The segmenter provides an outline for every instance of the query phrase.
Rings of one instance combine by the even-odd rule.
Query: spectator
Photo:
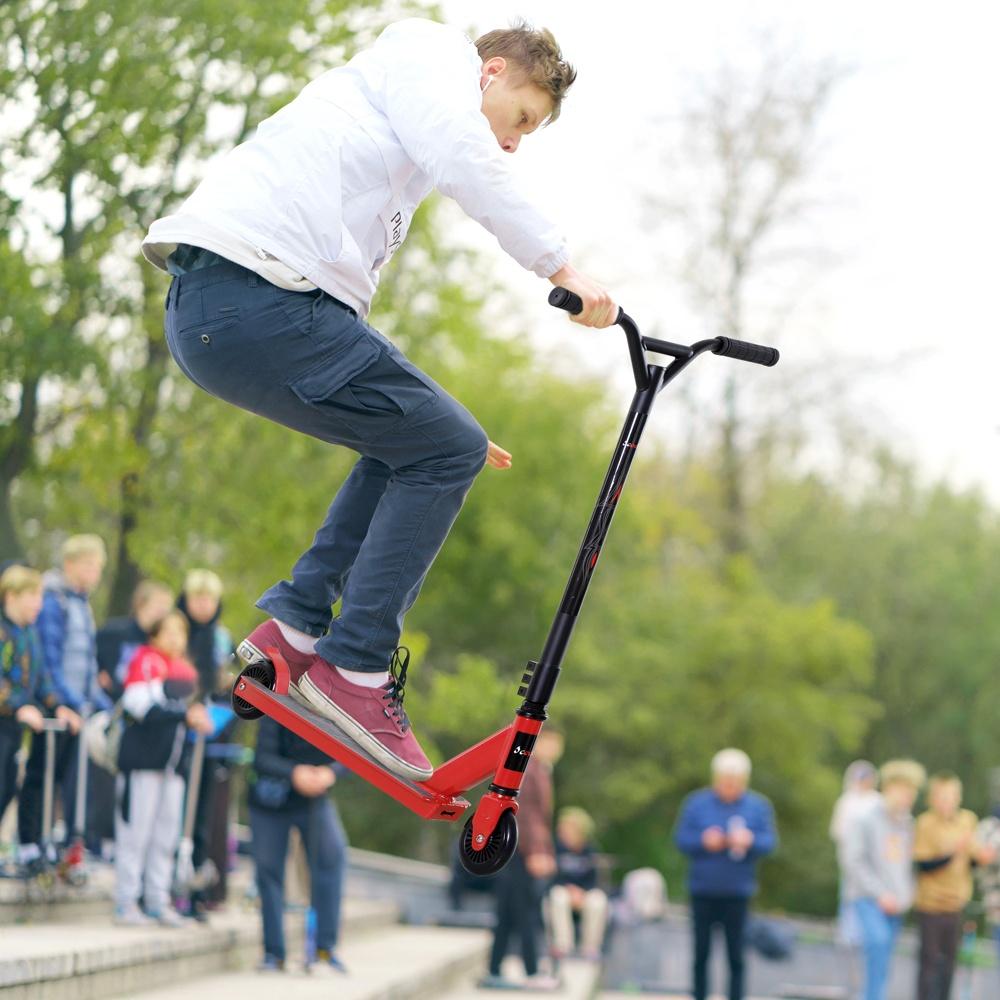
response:
[[[857,915],[865,961],[864,1000],[885,1000],[892,955],[903,917],[912,904],[914,893],[912,866],[913,838],[912,806],[925,779],[925,770],[918,764],[907,759],[887,762],[881,769],[882,792],[879,801],[847,830],[842,856],[845,897]]]
[[[147,924],[155,920],[167,927],[179,926],[183,921],[169,903],[173,858],[180,839],[183,807],[186,725],[201,733],[212,730],[207,711],[202,703],[192,702],[198,678],[192,665],[183,658],[187,643],[186,621],[179,612],[172,612],[150,628],[150,644],[139,647],[129,665],[122,698],[126,721],[119,751],[118,799],[115,854],[116,874],[116,923],[132,926]],[[139,907],[140,896],[145,902],[145,914]]]
[[[575,920],[580,919],[580,952],[584,958],[595,961],[600,959],[608,912],[608,897],[598,885],[597,855],[593,842],[594,823],[589,814],[581,808],[569,807],[560,811],[556,828],[556,877],[548,897],[548,903],[554,951],[559,958],[575,951]]]
[[[62,548],[62,571],[53,571],[42,577],[45,588],[42,608],[37,621],[47,679],[59,703],[76,713],[86,715],[93,708],[109,708],[111,703],[97,682],[96,629],[88,597],[100,582],[106,559],[104,542],[96,535],[85,534],[68,537]],[[21,862],[32,866],[39,858],[43,804],[43,782],[45,766],[45,740],[33,738],[18,808],[20,855]],[[55,782],[61,786],[63,813],[68,833],[76,821],[75,803],[79,722],[57,735],[55,743]]]
[[[261,904],[264,955],[260,971],[279,971],[285,968],[286,954],[283,924],[285,871],[290,830],[297,828],[309,863],[311,905],[316,915],[316,954],[308,972],[345,972],[337,953],[347,840],[335,807],[327,794],[338,776],[332,761],[316,748],[266,716],[259,721],[255,761],[249,789],[249,810],[257,883]]]
[[[1000,950],[1000,807],[996,807],[992,815],[982,820],[977,827],[976,840],[988,851],[985,855],[986,861],[977,868],[977,877],[986,919],[991,929],[995,942]]]
[[[97,631],[97,657],[99,670],[98,681],[112,699],[116,700],[121,696],[128,667],[137,649],[148,642],[150,628],[164,618],[173,609],[174,601],[170,588],[165,584],[146,579],[137,586],[132,596],[130,615],[111,619]]]
[[[540,973],[538,969],[538,936],[542,927],[541,902],[547,883],[556,873],[555,851],[552,832],[553,818],[553,789],[552,770],[563,753],[563,736],[548,722],[539,734],[528,762],[519,796],[518,827],[519,834],[517,848],[512,858],[495,878],[497,915],[488,974],[479,984],[485,988],[508,989],[516,985],[502,975],[501,964],[506,955],[510,938],[517,937],[526,975],[525,988],[552,992],[560,987],[557,977]]]
[[[835,804],[830,825],[830,835],[836,846],[839,868],[843,871],[842,854],[848,832],[866,811],[878,801],[878,770],[873,764],[865,760],[858,760],[849,765],[844,774],[843,791]],[[843,874],[841,874],[839,899],[838,936],[840,942],[850,948],[856,948],[861,942],[860,930],[853,907],[847,904],[844,898]]]
[[[995,850],[976,840],[977,818],[970,810],[961,809],[962,784],[956,775],[944,773],[931,777],[928,790],[929,809],[916,820],[913,854],[918,873],[915,904],[920,938],[920,952],[917,1000],[948,1000],[963,928],[963,912],[973,895],[972,864],[989,864],[995,857]]]
[[[127,669],[137,649],[148,642],[150,628],[170,612],[174,604],[173,594],[167,585],[146,579],[137,586],[132,596],[130,615],[111,619],[98,629],[96,639],[96,651],[98,666],[98,682],[110,698],[116,701],[122,696]],[[93,848],[98,848],[100,843],[113,841],[115,836],[114,824],[116,789],[114,776],[102,768],[92,764],[88,777],[87,825]]]
[[[227,888],[226,875],[228,867],[228,823],[231,767],[229,758],[225,755],[234,725],[221,728],[206,745],[204,766],[197,800],[196,817],[193,832],[193,864],[198,871],[210,860],[219,878],[212,886],[192,893],[191,908],[196,918],[205,919],[208,911],[225,899]],[[229,683],[225,681],[222,668],[232,658],[234,648],[231,636],[221,623],[223,585],[218,575],[209,569],[193,569],[187,573],[177,605],[189,622],[188,653],[197,670],[199,682],[199,698],[230,704]]]
[[[741,1000],[744,994],[744,940],[750,899],[756,891],[756,867],[758,860],[775,850],[777,838],[772,806],[765,797],[748,790],[751,768],[750,758],[741,750],[725,749],[716,754],[712,762],[712,786],[692,793],[684,802],[677,824],[675,839],[678,848],[690,858],[688,883],[691,900],[694,936],[693,988],[695,1000],[705,1000],[708,993],[708,966],[714,925],[721,925],[725,933],[729,968],[729,1000]]]
[[[17,769],[16,755],[21,743],[21,725],[27,726],[35,733],[41,732],[44,714],[52,714],[78,726],[79,719],[70,709],[60,705],[45,676],[40,641],[35,625],[43,600],[42,578],[37,571],[18,565],[11,565],[0,577],[0,821],[16,793]]]

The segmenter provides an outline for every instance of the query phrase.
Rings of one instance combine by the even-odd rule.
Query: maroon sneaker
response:
[[[294,685],[316,658],[314,653],[302,653],[288,643],[275,620],[270,619],[255,628],[239,645],[237,651],[239,656],[248,664],[268,659],[266,652],[266,648],[276,648],[288,665],[290,676],[290,682]]]
[[[388,770],[409,780],[420,781],[432,777],[433,768],[413,734],[403,706],[404,690],[409,653],[403,646],[393,653],[389,682],[375,689],[349,683],[335,667],[317,656],[290,693],[320,715],[334,723]],[[400,658],[400,649],[404,650],[406,658]]]

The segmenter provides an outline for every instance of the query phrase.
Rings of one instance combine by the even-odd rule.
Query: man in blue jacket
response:
[[[750,899],[756,891],[756,864],[759,859],[771,853],[777,845],[777,835],[771,803],[763,796],[748,790],[751,768],[750,758],[742,750],[726,749],[716,754],[712,762],[713,786],[691,793],[683,803],[675,834],[676,845],[690,858],[688,885],[691,901],[694,937],[693,993],[695,1000],[705,1000],[708,994],[708,965],[713,927],[720,924],[725,932],[730,975],[728,1000],[743,1000],[744,934]]]

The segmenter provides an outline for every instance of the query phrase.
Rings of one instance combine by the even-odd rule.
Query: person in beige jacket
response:
[[[917,1000],[948,1000],[961,936],[963,911],[971,898],[973,889],[972,865],[990,863],[996,852],[979,843],[976,837],[977,817],[972,811],[961,808],[962,783],[954,774],[938,774],[930,779],[928,794],[929,809],[917,818],[913,854],[918,873],[914,908],[916,912],[920,938],[920,949]]]

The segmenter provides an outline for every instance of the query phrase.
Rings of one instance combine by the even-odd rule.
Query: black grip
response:
[[[780,356],[777,349],[725,337],[717,337],[716,346],[712,348],[714,354],[733,358],[770,367],[777,364]]]
[[[550,293],[548,297],[548,301],[551,306],[564,310],[574,315],[579,315],[583,310],[583,303],[580,297],[576,294],[562,287],[555,287]]]

